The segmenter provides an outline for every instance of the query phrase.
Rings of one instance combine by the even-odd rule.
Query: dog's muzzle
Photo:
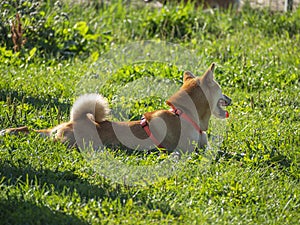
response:
[[[228,111],[225,110],[221,107],[225,107],[231,105],[232,100],[227,96],[223,94],[222,96],[223,97],[219,99],[218,104],[219,105],[217,105],[219,109],[224,111],[225,113],[225,118],[228,118],[229,116],[229,115]]]

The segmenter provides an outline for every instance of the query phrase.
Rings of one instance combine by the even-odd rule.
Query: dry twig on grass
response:
[[[20,16],[17,12],[16,17],[16,21],[12,23],[11,29],[12,39],[14,46],[13,48],[15,52],[19,52],[26,42],[26,38],[23,38],[23,33],[22,24],[20,18]]]

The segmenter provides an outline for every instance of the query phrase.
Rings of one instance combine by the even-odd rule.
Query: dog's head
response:
[[[200,85],[209,104],[210,110],[213,115],[218,118],[223,119],[228,117],[229,113],[225,110],[222,108],[228,106],[231,104],[231,99],[227,96],[223,94],[220,86],[214,79],[214,74],[213,76],[215,65],[213,62],[210,67],[207,70],[202,77],[198,78]]]
[[[213,76],[215,66],[214,62],[200,78],[188,71],[184,72],[183,84],[180,90],[172,96],[170,98],[167,102],[169,105],[173,105],[184,110],[186,112],[196,120],[196,116],[198,118],[200,125],[203,130],[207,130],[210,116],[213,115],[219,118],[223,119],[227,118],[229,114],[222,108],[231,104],[231,99],[227,96],[223,94],[220,86],[214,79],[214,74]]]

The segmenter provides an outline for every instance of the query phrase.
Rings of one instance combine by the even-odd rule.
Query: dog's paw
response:
[[[6,134],[6,130],[1,130],[0,132],[0,136],[4,136]]]

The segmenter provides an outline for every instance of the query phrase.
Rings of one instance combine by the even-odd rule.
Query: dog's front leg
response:
[[[205,149],[208,145],[208,141],[206,132],[203,131],[199,136],[198,144],[198,148],[203,149]]]

